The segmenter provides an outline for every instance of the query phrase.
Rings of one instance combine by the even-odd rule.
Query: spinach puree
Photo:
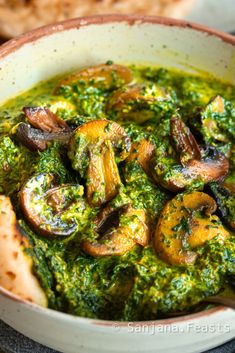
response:
[[[7,102],[0,108],[0,193],[11,197],[20,227],[32,246],[25,250],[32,256],[35,272],[48,298],[50,308],[85,317],[118,320],[147,320],[159,318],[175,312],[194,310],[196,305],[208,296],[213,295],[224,289],[235,274],[235,184],[235,87],[204,74],[193,75],[180,71],[150,66],[131,66],[118,72],[109,61],[101,73],[95,69],[77,73],[62,78],[54,78]],[[159,223],[159,237],[154,241],[157,224],[161,219],[161,212],[172,199],[179,204],[189,192],[195,197],[206,194],[214,199],[218,210],[207,212],[211,198],[193,209],[183,206],[179,211],[189,215],[173,226],[166,217],[164,223],[169,222],[169,232],[162,233]],[[188,241],[194,232],[195,222],[200,226],[207,222],[201,233],[215,229],[214,236],[207,237],[196,247]],[[107,245],[118,226],[122,237],[129,237],[124,250],[119,252]],[[26,196],[31,192],[29,201],[32,208],[37,207],[41,214],[38,220],[30,221],[27,213],[22,206],[22,187]],[[52,112],[59,118],[51,129],[34,122],[34,114],[48,114]],[[178,259],[185,255],[194,254],[187,260],[173,260],[168,252],[175,240],[181,242]],[[36,134],[49,137],[46,141],[28,142]],[[141,157],[141,147],[146,152],[149,148],[148,164]],[[65,132],[72,135],[69,144],[60,138]],[[98,121],[105,119],[110,121],[102,127]],[[59,192],[52,189],[57,185],[63,186]],[[136,238],[129,234],[131,229],[137,234]],[[139,231],[145,239],[138,239]],[[99,257],[94,255],[94,251],[100,251]],[[41,112],[34,107],[44,107]],[[110,252],[104,255],[103,248]],[[114,184],[108,185],[109,178]]]

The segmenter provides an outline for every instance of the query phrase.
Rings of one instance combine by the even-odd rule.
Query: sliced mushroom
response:
[[[53,132],[70,131],[70,128],[63,119],[60,118],[55,114],[48,108],[44,107],[24,107],[23,110],[30,124],[31,125],[36,128],[46,132]]]
[[[189,175],[192,177],[202,175],[202,178],[205,183],[222,179],[228,174],[229,168],[229,164],[228,160],[224,155],[220,153],[215,149],[211,149],[212,155],[213,156],[206,157],[201,160],[202,161],[193,160],[188,163],[187,169],[184,173],[185,175]]]
[[[117,115],[118,119],[130,119],[135,121],[139,123],[142,123],[154,117],[155,112],[157,107],[163,102],[167,101],[170,97],[167,92],[163,89],[155,85],[151,85],[135,84],[116,91],[110,99],[107,107],[108,111],[114,110]]]
[[[205,183],[213,181],[222,180],[227,174],[229,170],[229,161],[225,156],[213,148],[207,149],[207,156],[201,157],[201,153],[206,151],[201,151],[201,150],[188,128],[184,124],[180,117],[173,117],[171,120],[171,139],[174,143],[177,156],[182,164],[177,164],[177,160],[174,156],[156,156],[156,158],[153,162],[155,167],[154,168],[153,176],[155,180],[167,189],[175,192],[182,190],[197,181]]]
[[[96,240],[92,241],[87,240],[83,242],[82,247],[84,251],[92,256],[122,255],[133,248],[137,244],[145,247],[149,242],[149,230],[146,221],[146,215],[143,210],[135,209],[130,205],[124,205],[119,208],[113,209],[112,207],[108,207],[102,211],[97,217],[95,221],[95,232]]]
[[[234,184],[232,185],[228,183],[219,184],[217,183],[209,183],[208,186],[209,191],[215,199],[217,203],[218,207],[218,211],[222,219],[225,223],[230,229],[235,230],[235,189]]]
[[[171,191],[176,192],[180,191],[192,185],[192,183],[197,182],[207,183],[212,181],[221,180],[227,175],[229,168],[229,164],[227,158],[223,155],[215,151],[215,157],[211,158],[206,158],[200,161],[190,161],[187,167],[183,167],[180,165],[173,165],[169,171],[168,170],[160,169],[157,165],[157,169],[155,166],[155,173],[153,174],[156,181],[160,183],[163,187]]]
[[[145,172],[146,174],[150,176],[151,174],[151,163],[150,163],[154,153],[155,147],[151,142],[145,139],[143,139],[138,142],[133,143],[131,147],[130,153],[126,160],[128,162],[134,161],[136,160]]]
[[[180,194],[167,203],[162,212],[157,225],[154,237],[154,245],[155,249],[161,258],[170,264],[183,265],[188,265],[194,263],[197,257],[197,253],[193,249],[204,244],[207,241],[218,236],[223,241],[229,234],[224,228],[216,215],[212,215],[216,210],[216,202],[208,195],[202,192],[195,191],[187,194]]]
[[[30,247],[29,243],[26,237],[22,235],[19,227],[17,223],[16,216],[13,210],[10,198],[2,195],[0,195],[0,286],[1,286],[10,291],[21,298],[45,307],[47,306],[47,299],[45,294],[40,285],[38,280],[33,273],[33,263],[31,258],[25,250]]]
[[[117,193],[121,183],[117,166],[117,163],[124,160],[128,155],[130,148],[130,140],[122,127],[117,124],[117,123],[106,120],[94,120],[82,125],[75,130],[70,142],[68,155],[72,162],[72,167],[76,170],[80,172],[81,176],[85,178],[87,188],[86,193],[89,204],[93,206],[98,206],[112,199]]]
[[[122,86],[122,85],[130,83],[133,79],[132,71],[128,67],[120,65],[114,64],[108,65],[110,64],[102,64],[97,66],[91,67],[77,71],[68,77],[60,81],[57,86],[55,92],[58,92],[59,88],[62,86],[70,85],[75,83],[80,84],[84,83],[90,86],[93,86],[108,90],[116,89]]]
[[[29,125],[25,123],[20,123],[17,127],[16,131],[16,135],[19,141],[30,150],[34,151],[38,150],[41,151],[45,150],[48,146],[48,142],[53,141],[58,141],[62,143],[63,144],[67,145],[70,139],[72,133],[72,129],[71,131],[66,130],[66,131],[63,130],[59,132],[50,132],[52,133],[45,132],[41,130],[33,128]]]
[[[170,125],[170,132],[173,145],[176,145],[177,151],[179,155],[180,161],[183,166],[187,165],[189,161],[196,160],[201,160],[201,153],[200,148],[197,143],[193,135],[190,130],[184,123],[182,119],[178,116],[175,116],[171,118]]]
[[[36,150],[42,151],[46,149],[47,147],[47,140],[46,142],[44,138],[43,140],[43,133],[41,130],[32,128],[29,124],[24,123],[21,123],[17,126],[16,130],[16,134],[17,138],[24,146],[33,151],[38,151]]]
[[[83,187],[79,185],[66,184],[58,186],[56,182],[56,175],[49,173],[43,173],[32,176],[23,186],[20,192],[20,205],[24,215],[27,220],[36,231],[42,235],[51,237],[56,236],[68,236],[77,230],[77,224],[74,213],[82,212],[86,210],[86,205],[82,197],[83,193]]]

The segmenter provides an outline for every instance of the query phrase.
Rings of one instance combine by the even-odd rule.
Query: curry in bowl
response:
[[[65,77],[52,79],[13,99],[2,105],[0,112],[0,254],[0,285],[23,298],[54,309],[79,316],[112,320],[149,320],[193,310],[206,298],[223,290],[235,274],[235,97],[235,87],[204,74],[197,75],[151,66],[125,66],[109,63],[82,69]]]

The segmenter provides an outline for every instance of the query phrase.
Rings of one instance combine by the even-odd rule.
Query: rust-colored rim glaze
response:
[[[182,20],[173,19],[165,17],[151,16],[125,15],[114,15],[101,15],[77,18],[59,22],[55,24],[44,26],[29,32],[7,42],[0,47],[0,59],[1,59],[11,54],[19,49],[23,46],[29,43],[35,42],[39,39],[53,34],[71,29],[77,29],[91,25],[101,25],[111,23],[126,23],[130,25],[152,24],[183,28],[188,28],[196,31],[205,33],[207,35],[214,36],[225,42],[235,46],[235,36],[230,35],[198,24]],[[90,323],[94,325],[110,327],[117,323],[113,321],[95,320],[81,317],[77,317],[50,309],[41,307],[37,305],[24,300],[11,293],[0,286],[0,295],[5,297],[20,304],[25,305],[35,310],[50,314],[57,315],[61,317],[82,320]],[[223,306],[218,306],[211,309],[206,310],[193,314],[186,315],[181,317],[148,321],[133,322],[133,325],[167,325],[192,320],[196,320],[206,316],[212,315],[215,313],[228,310],[228,308]],[[127,327],[128,322],[118,322],[120,327]]]

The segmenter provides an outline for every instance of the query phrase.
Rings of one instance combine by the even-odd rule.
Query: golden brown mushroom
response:
[[[12,292],[21,298],[45,307],[47,306],[47,300],[46,296],[33,272],[33,263],[31,257],[24,250],[30,247],[29,243],[26,237],[20,233],[20,229],[17,223],[16,216],[13,210],[10,198],[2,195],[0,195],[0,285],[6,289]]]
[[[93,206],[98,206],[112,199],[117,193],[121,182],[117,166],[117,163],[124,160],[128,155],[130,148],[130,140],[122,127],[117,124],[117,123],[106,120],[94,120],[80,126],[75,130],[69,145],[69,158],[71,159],[73,168],[80,172],[81,176],[85,178],[87,188],[86,193],[89,204]]]
[[[189,128],[186,126],[182,119],[178,116],[173,116],[170,121],[170,136],[172,141],[172,145],[176,147],[177,152],[179,156],[180,161],[183,166],[187,166],[190,161],[195,160],[201,160],[201,150]]]
[[[157,105],[167,100],[169,100],[169,96],[165,90],[155,85],[135,84],[116,91],[110,99],[107,109],[115,111],[119,119],[126,118],[142,123],[150,119],[154,116],[154,109],[150,109]]]
[[[33,151],[37,150],[41,151],[45,150],[48,146],[48,142],[53,141],[58,141],[64,144],[67,144],[71,136],[72,130],[63,119],[60,118],[54,113],[49,109],[45,107],[24,107],[23,111],[25,114],[30,125],[25,123],[21,123],[17,126],[16,130],[16,134],[19,141],[28,148]]]
[[[151,174],[151,165],[150,163],[154,153],[155,147],[151,142],[145,139],[143,139],[138,142],[133,143],[131,147],[130,153],[126,160],[128,162],[130,162],[136,160],[145,172],[146,174],[150,176]]]
[[[51,237],[60,236],[68,236],[75,232],[78,226],[74,213],[78,215],[86,211],[86,204],[82,197],[83,193],[83,187],[77,184],[66,184],[58,186],[55,175],[51,173],[40,173],[32,176],[22,187],[20,193],[20,203],[21,209],[26,219],[35,230],[42,235]],[[73,216],[72,218],[70,214],[70,209]]]
[[[222,180],[227,174],[229,170],[229,161],[224,155],[213,148],[208,149],[208,155],[202,158],[202,152],[191,132],[185,125],[179,116],[171,118],[171,139],[176,151],[176,157],[169,156],[170,164],[166,163],[168,156],[163,156],[163,158],[156,157],[155,161],[153,161],[154,165],[154,169],[153,176],[155,180],[167,189],[175,192],[182,190],[196,181],[200,181],[206,183],[213,181]],[[177,158],[178,158],[181,164],[177,163]],[[174,164],[172,161],[174,157]]]
[[[130,205],[125,205],[115,209],[108,207],[102,211],[97,217],[95,221],[96,227],[95,226],[96,240],[92,241],[83,241],[82,247],[84,251],[92,256],[122,255],[133,248],[137,244],[145,247],[149,242],[149,230],[146,221],[146,215],[145,210],[135,209]]]
[[[193,251],[193,249],[204,244],[207,241],[217,236],[222,240],[228,236],[229,234],[224,228],[217,216],[212,214],[216,211],[216,204],[213,198],[202,192],[195,191],[187,194],[180,194],[167,203],[162,212],[157,225],[154,237],[154,245],[155,249],[161,258],[170,264],[185,265],[191,264],[197,259],[197,253]]]
[[[53,132],[70,131],[70,128],[64,120],[60,118],[55,114],[48,108],[44,107],[24,107],[23,110],[26,116],[29,123],[34,127],[46,132]]]
[[[122,86],[122,85],[130,83],[133,79],[132,71],[128,67],[120,65],[114,64],[103,64],[95,66],[80,70],[74,73],[68,77],[64,79],[59,82],[56,88],[56,93],[61,86],[70,85],[74,83],[85,83],[91,86],[99,87],[108,90],[116,89]]]

